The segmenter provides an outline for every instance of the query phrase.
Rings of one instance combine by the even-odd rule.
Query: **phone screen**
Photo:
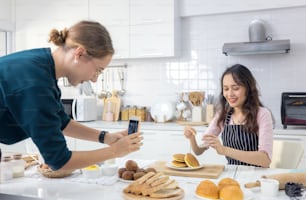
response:
[[[128,134],[132,134],[137,132],[138,130],[139,121],[134,119],[130,119],[129,122],[128,130]]]

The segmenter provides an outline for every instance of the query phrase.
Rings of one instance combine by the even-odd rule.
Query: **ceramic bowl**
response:
[[[163,103],[158,103],[152,106],[151,111],[150,113],[152,118],[153,118],[155,122],[166,122],[172,119],[174,115],[175,111],[175,106],[169,102],[161,102]]]
[[[101,167],[102,175],[105,176],[112,176],[116,174],[118,170],[118,165],[114,164],[105,164],[107,165],[102,165]]]
[[[97,165],[93,165],[89,166],[85,168],[82,169],[82,173],[83,177],[88,178],[99,178],[101,175],[101,170],[99,166]]]

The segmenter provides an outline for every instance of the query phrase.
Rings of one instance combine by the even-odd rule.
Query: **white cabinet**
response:
[[[154,1],[148,0],[131,0],[130,13],[130,41],[131,49],[130,56],[131,58],[154,57],[168,57],[175,56],[178,50],[176,46],[179,43],[176,41],[179,32],[178,27],[176,11],[176,0],[158,0]]]
[[[130,46],[129,33],[129,0],[89,0],[89,19],[98,21],[105,26],[110,33],[115,51],[115,53],[113,57],[114,59],[119,58],[125,58],[129,57]]]
[[[129,58],[163,57],[170,57],[175,56],[178,50],[177,46],[178,34],[178,25],[177,4],[177,0],[158,0],[154,1],[148,0],[89,0],[89,18],[101,22],[110,32],[115,50],[114,59]]]
[[[0,0],[0,31],[12,31],[14,30],[13,15],[13,1],[9,0]]]

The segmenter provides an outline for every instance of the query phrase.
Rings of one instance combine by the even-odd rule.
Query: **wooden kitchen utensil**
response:
[[[219,177],[224,170],[224,165],[207,164],[202,168],[197,170],[189,171],[181,171],[172,169],[167,167],[166,165],[166,161],[157,161],[151,165],[149,166],[154,168],[158,171],[168,175],[176,176],[191,177],[204,178],[208,178],[215,179]]]
[[[279,182],[279,189],[281,190],[285,189],[285,185],[287,182],[291,182],[303,184],[304,187],[306,187],[306,172],[302,172],[304,173],[290,173],[276,174],[266,175],[262,176],[262,178],[266,178],[278,180]],[[245,184],[245,187],[248,188],[258,187],[260,186],[260,182],[258,179],[257,181],[248,183]]]
[[[121,102],[120,98],[118,96],[116,91],[113,91],[111,97],[105,99],[104,104],[103,113],[102,117],[105,122],[106,120],[106,113],[109,112],[113,113],[113,121],[118,121],[119,117]],[[107,106],[110,105],[112,106]],[[111,110],[108,110],[109,109]]]

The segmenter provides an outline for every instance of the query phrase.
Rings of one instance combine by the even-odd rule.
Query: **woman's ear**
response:
[[[74,55],[75,59],[78,59],[87,52],[86,51],[83,47],[78,46],[80,47],[76,47],[75,50]]]

